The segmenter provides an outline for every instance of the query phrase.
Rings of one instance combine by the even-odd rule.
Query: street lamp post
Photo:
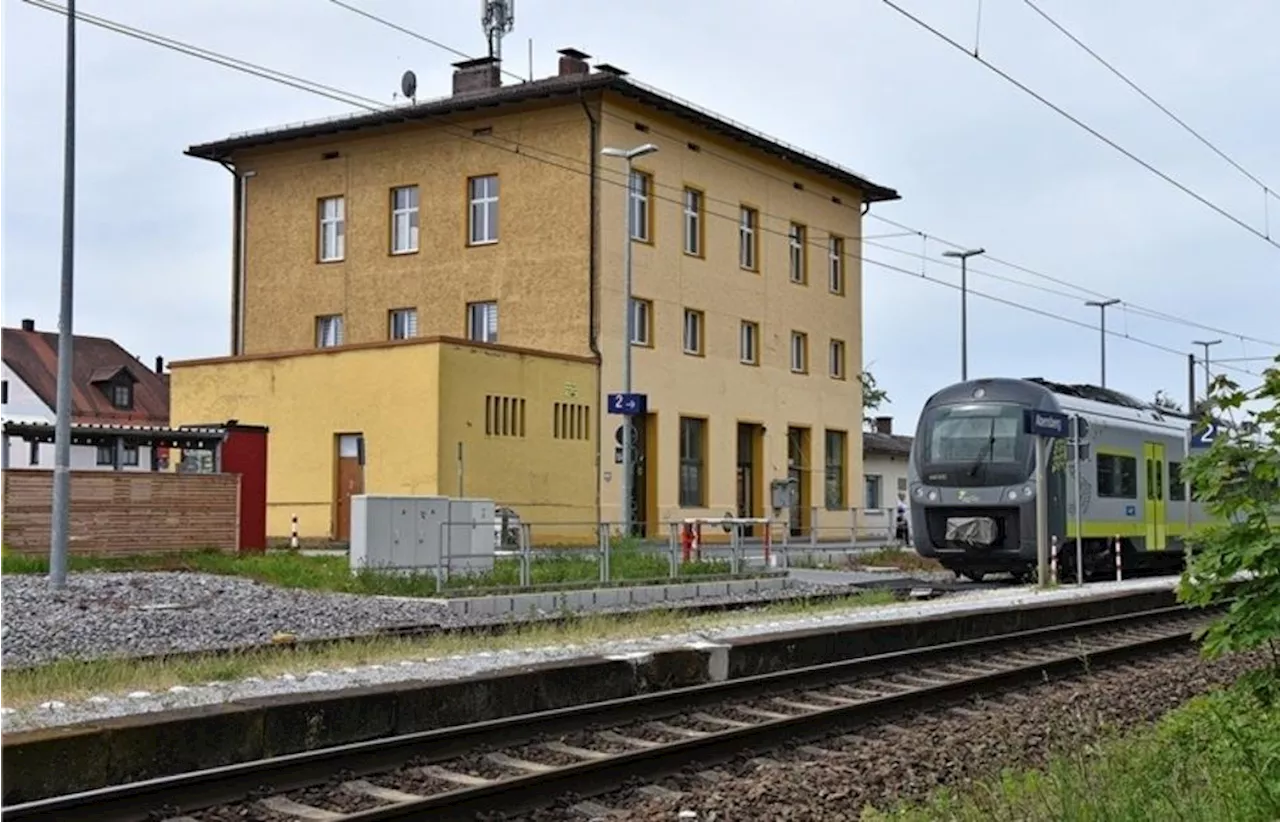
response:
[[[943,252],[943,256],[960,259],[961,263],[961,351],[962,381],[967,381],[967,266],[967,259],[972,256],[976,256],[985,253],[985,249],[980,248],[962,251],[947,250]]]
[[[1100,324],[1101,340],[1101,387],[1106,388],[1106,336],[1105,313],[1107,307],[1117,304],[1121,300],[1114,298],[1098,301],[1088,301],[1084,304],[1091,307],[1099,307],[1101,316]]]
[[[1205,353],[1203,361],[1205,376],[1205,396],[1207,401],[1210,394],[1210,385],[1211,379],[1209,350],[1211,346],[1222,343],[1221,339],[1207,341],[1193,341],[1193,344],[1203,346]]]
[[[658,147],[650,142],[630,149],[607,147],[602,150],[602,155],[621,158],[626,161],[626,175],[624,207],[624,221],[623,300],[624,306],[622,382],[622,392],[629,395],[632,390],[632,342],[633,338],[632,277],[632,165],[636,158],[658,151]],[[634,440],[634,427],[631,413],[623,416],[622,523],[624,537],[631,537],[633,528]]]

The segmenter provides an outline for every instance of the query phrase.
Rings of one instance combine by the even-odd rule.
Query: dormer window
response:
[[[110,398],[113,406],[118,409],[127,410],[131,409],[133,405],[133,386],[125,381],[115,383],[110,388]]]

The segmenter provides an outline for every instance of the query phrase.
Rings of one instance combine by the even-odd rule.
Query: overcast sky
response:
[[[1187,353],[1194,339],[1224,338],[1214,357],[1258,357],[1280,351],[1233,334],[1280,342],[1280,251],[1142,168],[878,0],[680,0],[619,4],[570,0],[519,0],[515,31],[505,40],[508,68],[526,74],[531,37],[536,77],[555,72],[556,49],[572,45],[649,83],[845,165],[903,194],[901,202],[876,205],[871,212],[1061,280],[1059,285],[980,257],[971,261],[970,289],[1044,310],[1048,318],[970,295],[969,376],[1045,376],[1067,381],[1097,381],[1099,333],[1055,318],[1097,325],[1098,310],[1084,307],[1085,289],[1231,332],[1220,334],[1111,308],[1109,327]],[[228,352],[231,219],[231,177],[218,165],[182,156],[188,145],[247,130],[343,113],[343,105],[83,24],[79,30],[76,330],[115,338],[146,361],[220,355]],[[1041,7],[1260,180],[1280,188],[1280,2],[1241,0],[1211,6],[1190,0],[1036,0]],[[420,98],[448,94],[453,55],[321,0],[80,0],[81,10],[390,103],[404,69],[418,73]],[[3,322],[56,329],[60,251],[65,18],[18,0],[3,0]],[[982,3],[980,55],[1258,230],[1264,230],[1263,190],[1110,74],[1022,2]],[[914,271],[915,275],[864,263],[864,359],[890,397],[898,431],[911,428],[927,395],[959,378],[959,292],[919,276],[923,264],[926,276],[957,285],[959,274],[938,259],[943,243],[914,237],[873,240],[901,251],[866,245],[864,255]],[[476,0],[349,0],[354,4],[474,56],[485,50]],[[1186,401],[1186,358],[1113,337],[1108,344],[1108,385],[1145,398],[1161,388]],[[899,0],[905,8],[972,48],[978,0]],[[1270,235],[1280,240],[1280,200],[1270,199]],[[991,278],[983,272],[1067,293],[1062,296]],[[899,230],[868,218],[867,237]]]

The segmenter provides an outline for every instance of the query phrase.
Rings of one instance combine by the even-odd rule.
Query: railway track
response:
[[[472,819],[485,812],[516,813],[552,804],[568,793],[580,798],[606,793],[633,779],[651,780],[696,762],[701,765],[790,741],[834,736],[866,719],[920,705],[934,705],[1014,686],[1052,674],[1066,674],[1188,643],[1215,613],[1180,606],[875,656],[280,757],[33,802],[5,809],[3,820],[139,820],[177,822],[363,822],[398,819]],[[589,802],[578,810],[591,814]]]

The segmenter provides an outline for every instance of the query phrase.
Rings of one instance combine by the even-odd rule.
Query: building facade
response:
[[[214,412],[193,371],[174,363],[175,419],[235,417],[272,427],[273,472],[321,471],[320,461],[274,459],[286,419],[254,419],[262,394],[240,388],[240,364],[310,357],[318,350],[360,347],[388,383],[362,386],[375,394],[402,376],[399,350],[422,337],[578,365],[595,372],[568,380],[591,394],[542,394],[539,401],[580,406],[588,450],[555,463],[576,496],[564,503],[609,523],[621,520],[621,418],[607,413],[605,397],[620,390],[629,316],[634,391],[647,396],[647,413],[638,420],[634,516],[654,535],[670,520],[699,516],[773,516],[770,482],[792,478],[798,491],[791,512],[797,528],[846,523],[861,479],[861,216],[872,202],[897,198],[895,191],[631,80],[609,65],[591,69],[582,53],[564,49],[557,77],[502,87],[495,61],[459,63],[451,97],[323,123],[266,131],[193,147],[187,153],[230,166],[236,206],[231,355],[218,373],[230,383]],[[453,408],[469,395],[463,415],[474,434],[489,408],[464,382],[502,380],[496,361],[475,360],[467,374],[426,408]],[[420,406],[373,407],[368,394],[330,381],[327,403],[345,409],[344,427],[381,415],[407,426]],[[499,448],[494,466],[476,465],[466,491],[520,509],[521,499],[503,499],[499,476],[540,467],[507,461]],[[604,148],[628,149],[645,142],[657,147],[626,172],[623,160],[602,154]],[[305,447],[319,448],[332,483],[340,469],[330,432]],[[623,290],[623,250],[629,241],[633,252],[633,299],[628,307]],[[406,467],[371,486],[417,487]],[[555,427],[537,433],[554,441]]]
[[[74,426],[151,428],[168,426],[169,390],[162,359],[158,358],[153,371],[111,339],[81,335],[73,336],[72,421]],[[55,424],[57,399],[58,333],[37,330],[33,320],[24,320],[19,328],[3,328],[1,391],[5,430],[3,434],[3,465],[15,468],[53,469],[55,462],[55,443],[12,431]],[[167,453],[157,452],[139,436],[133,441],[119,438],[97,444],[72,444],[69,465],[74,470],[124,470],[149,471],[167,467]]]

